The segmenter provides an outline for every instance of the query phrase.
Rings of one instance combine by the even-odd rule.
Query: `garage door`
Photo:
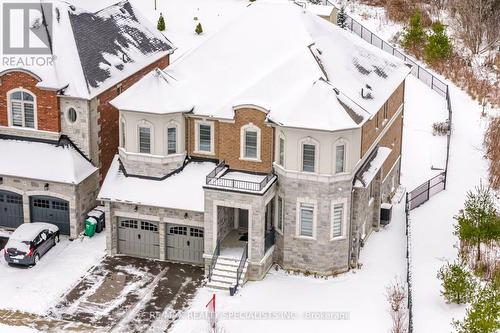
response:
[[[0,226],[11,228],[16,228],[24,222],[23,205],[23,201],[22,196],[13,192],[5,191],[0,191]]]
[[[159,239],[158,224],[157,222],[128,219],[120,219],[118,229],[118,253],[133,256],[149,258],[159,258]]]
[[[204,239],[204,232],[203,228],[198,228],[194,227],[170,224],[167,224],[166,240],[167,254],[167,259],[176,261],[196,263],[203,263]]]
[[[57,225],[59,228],[61,234],[68,235],[70,234],[70,226],[69,205],[68,201],[53,197],[45,196],[32,196],[30,199],[30,206],[31,222],[45,222]]]

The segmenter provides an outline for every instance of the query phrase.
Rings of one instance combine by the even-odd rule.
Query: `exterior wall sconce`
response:
[[[45,183],[44,188],[45,191],[48,191],[49,189],[49,183]]]

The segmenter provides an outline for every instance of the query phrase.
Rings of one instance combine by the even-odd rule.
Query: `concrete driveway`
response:
[[[62,320],[90,324],[97,330],[101,329],[113,332],[127,332],[166,331],[178,315],[186,307],[203,280],[203,272],[202,267],[121,256],[105,258],[102,263],[89,272],[71,291],[66,294],[61,302],[49,312],[49,316]]]

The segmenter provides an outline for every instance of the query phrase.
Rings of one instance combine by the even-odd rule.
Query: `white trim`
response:
[[[319,169],[319,161],[320,149],[320,145],[319,141],[309,136],[299,140],[299,155],[298,153],[299,158],[299,162],[300,172],[308,174],[317,174]],[[310,145],[314,145],[315,147],[315,154],[314,171],[304,171],[303,168],[303,147],[305,144]]]
[[[250,161],[257,162],[261,162],[261,129],[252,123],[248,123],[240,128],[240,160]],[[257,139],[256,156],[255,158],[251,157],[245,157],[246,145],[246,131],[252,131],[257,133]]]
[[[347,237],[347,222],[349,217],[348,214],[349,209],[348,205],[348,201],[346,197],[341,199],[335,199],[331,201],[330,218],[330,240],[337,240],[346,239]],[[334,206],[338,204],[342,204],[343,206],[343,213],[341,226],[341,230],[342,232],[340,236],[333,236],[333,224],[334,210]]]
[[[179,130],[180,126],[179,125],[176,121],[172,120],[165,125],[164,134],[164,152],[165,156],[169,156],[179,154],[179,144],[180,146],[179,137]],[[169,144],[168,135],[168,130],[171,128],[175,128],[176,131],[175,136],[176,136],[175,140],[176,142],[175,153],[168,154],[168,149]]]
[[[316,240],[317,218],[317,212],[318,208],[317,204],[317,200],[308,198],[297,198],[296,211],[296,238],[307,239],[312,240]],[[301,225],[300,212],[301,208],[301,204],[309,204],[313,205],[313,217],[312,236],[304,236],[300,234]]]
[[[150,122],[144,119],[141,119],[137,124],[136,128],[137,134],[136,139],[137,137],[136,144],[137,151],[139,154],[150,155],[154,155],[155,153],[154,146],[154,138],[155,136],[154,125]],[[150,130],[150,152],[148,153],[144,153],[140,152],[140,128],[149,128]]]
[[[201,154],[210,155],[214,155],[215,153],[214,141],[215,137],[215,129],[214,122],[212,121],[201,120],[195,119],[194,123],[195,129],[195,142],[194,153]],[[210,132],[211,130],[210,137],[211,135],[210,151],[203,151],[199,149],[199,126],[202,125],[206,125],[210,126]]]
[[[8,125],[9,127],[27,129],[38,130],[37,103],[37,97],[34,93],[29,90],[20,87],[7,91],[7,103]],[[25,92],[33,96],[33,102],[27,102],[29,103],[33,103],[34,115],[34,128],[24,126],[25,121],[24,106],[25,102],[21,100],[22,105],[22,112],[23,126],[14,126],[13,123],[11,105],[11,94],[18,91]]]

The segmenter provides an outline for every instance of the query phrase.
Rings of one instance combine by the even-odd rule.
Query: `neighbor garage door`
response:
[[[61,234],[70,235],[70,224],[69,205],[68,201],[53,197],[45,196],[32,196],[30,199],[30,204],[31,222],[45,222],[57,225],[59,228]]]
[[[158,222],[136,220],[132,219],[120,219],[118,227],[118,253],[133,256],[159,259],[159,237]]]
[[[204,232],[203,228],[198,228],[194,227],[170,224],[167,224],[166,240],[167,254],[167,259],[176,261],[196,263],[203,263],[204,239]]]
[[[13,192],[5,191],[0,191],[0,226],[11,228],[16,228],[24,222],[23,205],[23,201],[22,196]]]

